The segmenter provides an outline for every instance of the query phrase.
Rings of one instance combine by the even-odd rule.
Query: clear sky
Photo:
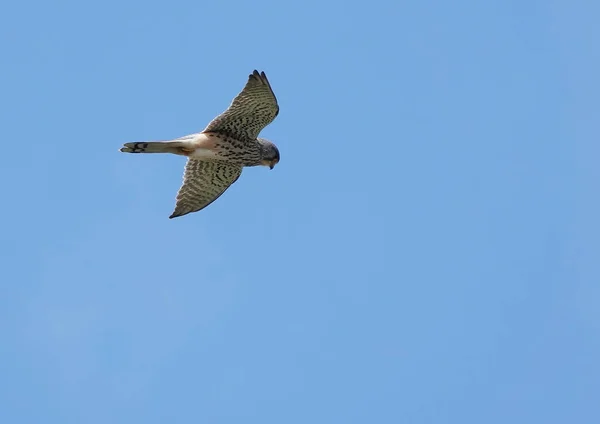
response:
[[[600,423],[600,224],[599,179],[600,3],[591,1],[352,1],[56,1],[4,2],[0,9],[0,115],[2,134],[0,234],[0,423],[82,424],[93,423],[458,423]],[[252,167],[215,203],[202,212],[169,221],[186,159],[168,155],[128,155],[117,152],[123,142],[173,138],[202,130],[211,119],[227,107],[253,69],[265,70],[280,102],[280,116],[261,134],[278,144],[282,162],[273,170]]]

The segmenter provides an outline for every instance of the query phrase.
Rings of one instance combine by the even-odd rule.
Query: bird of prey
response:
[[[199,211],[213,202],[225,192],[240,176],[243,168],[260,165],[267,166],[271,169],[280,161],[279,149],[271,142],[258,136],[260,131],[274,120],[279,111],[278,103],[265,73],[254,70],[243,89],[234,99],[228,109],[211,121],[203,131],[168,141],[138,142],[125,143],[119,151],[129,153],[169,153],[188,157],[181,188],[177,195],[175,208],[169,219]]]

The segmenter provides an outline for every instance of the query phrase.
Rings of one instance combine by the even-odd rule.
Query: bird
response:
[[[258,137],[259,133],[279,115],[279,105],[265,73],[254,70],[249,76],[244,88],[233,100],[228,108],[209,123],[203,131],[171,140],[124,143],[120,151],[126,153],[168,153],[187,157],[182,184],[177,194],[175,209],[169,217],[171,219],[202,210],[219,198],[240,176],[244,167],[266,166],[272,169],[280,162],[280,154],[276,144],[266,139]]]

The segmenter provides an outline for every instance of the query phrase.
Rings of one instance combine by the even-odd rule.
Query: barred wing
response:
[[[237,95],[227,110],[212,120],[203,132],[215,132],[228,135],[239,140],[255,140],[262,129],[272,122],[278,114],[279,108],[277,101],[265,73],[254,70],[254,72],[250,75],[247,83],[243,90]]]
[[[206,207],[213,202],[225,192],[239,177],[242,171],[242,167],[229,164],[225,162],[217,161],[206,161],[195,159],[188,159],[185,169],[183,183],[177,194],[176,206],[174,211],[169,218],[174,218],[198,211]]]

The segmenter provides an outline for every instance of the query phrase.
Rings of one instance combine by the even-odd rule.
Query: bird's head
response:
[[[267,166],[271,169],[273,169],[275,165],[279,162],[280,158],[280,154],[278,148],[271,142],[267,140],[263,139],[258,139],[261,143],[261,165]]]

